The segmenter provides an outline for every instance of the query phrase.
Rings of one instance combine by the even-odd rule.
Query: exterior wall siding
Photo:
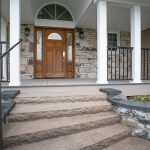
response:
[[[79,35],[80,29],[76,29],[75,46],[75,78],[96,78],[97,76],[97,31],[93,29],[82,29],[84,33],[84,38],[80,38]],[[33,59],[33,55],[34,31],[34,26],[32,25],[27,25],[30,29],[30,34],[27,38],[24,33],[25,31],[26,25],[22,25],[21,28],[21,36],[24,40],[21,45],[21,75],[22,79],[28,79],[33,78],[33,71],[34,69],[33,64],[34,60]],[[121,33],[120,31],[120,46],[128,47],[132,46],[130,44],[130,32],[126,32],[122,31]],[[142,32],[142,47],[150,48],[150,29]],[[108,78],[110,78],[110,66],[111,68],[110,56],[108,52]],[[115,65],[115,57],[113,54],[112,63],[112,70],[114,70]],[[142,78],[143,76],[143,72],[144,72],[143,68],[144,64],[142,62]],[[142,61],[144,56],[142,51]],[[124,59],[126,62],[126,56],[127,58],[126,54]],[[131,63],[129,66],[129,71],[131,67]],[[126,67],[125,70],[124,74],[126,74]],[[115,73],[113,71],[113,77]],[[149,65],[150,67],[150,63],[149,61]],[[121,63],[123,63],[122,60]],[[121,72],[123,72],[122,69]],[[128,73],[131,74],[131,72]]]
[[[21,37],[23,40],[23,42],[21,44],[21,78],[24,79],[29,79],[33,78],[33,61],[34,63],[33,58],[33,47],[34,37],[33,39],[34,35],[34,26],[32,25],[27,25],[30,30],[30,32],[29,36],[26,37],[25,35],[25,31],[26,25],[21,25]]]
[[[76,31],[76,49],[75,54],[76,74],[76,78],[96,78],[97,74],[97,39],[96,30],[92,29],[82,29],[82,30],[84,33],[84,38],[80,38],[79,35],[80,30],[78,28]]]

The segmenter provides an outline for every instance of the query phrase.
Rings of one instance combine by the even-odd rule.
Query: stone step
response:
[[[96,128],[91,130],[81,132],[69,135],[63,136],[57,138],[53,138],[37,142],[28,144],[26,144],[10,148],[6,149],[9,150],[100,150],[116,142],[129,136],[130,132],[129,128],[123,126],[119,124],[115,124],[113,125],[105,126],[100,128]]]
[[[59,93],[58,95],[58,93],[54,95],[44,95],[41,97],[42,96],[28,95],[22,95],[22,94],[15,98],[15,102],[18,104],[27,104],[31,103],[35,104],[42,103],[56,103],[73,102],[86,102],[95,101],[106,100],[107,96],[103,93],[93,93],[89,92],[91,93],[75,93],[68,95],[64,95],[63,93],[63,95]]]
[[[60,136],[74,133],[100,127],[117,123],[120,119],[118,115],[115,114],[117,113],[111,112],[102,112],[102,113],[83,115],[69,117],[65,117],[50,119],[45,119],[30,121],[22,122],[12,123],[5,125],[4,130],[4,145],[7,146],[7,145],[12,146],[27,143],[31,143],[37,141],[44,140],[42,139],[52,138]]]
[[[134,137],[131,137],[127,138],[116,143],[102,150],[123,150],[121,149],[126,150],[149,150],[150,148],[150,142],[147,140],[146,140],[139,138]]]
[[[84,102],[66,103],[51,103],[33,104],[18,104],[11,113],[8,119],[11,122],[23,121],[30,120],[38,119],[43,118],[53,118],[58,117],[71,116],[84,114],[99,113],[97,112],[107,111],[112,109],[112,105],[109,102],[105,101],[102,101],[98,102]]]

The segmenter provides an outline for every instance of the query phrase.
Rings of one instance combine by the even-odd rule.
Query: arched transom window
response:
[[[37,16],[38,19],[43,19],[58,20],[69,21],[73,21],[73,19],[69,11],[64,7],[58,4],[49,4],[45,6],[39,11],[39,12]]]

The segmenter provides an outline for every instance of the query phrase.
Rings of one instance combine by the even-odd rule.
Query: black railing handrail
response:
[[[150,50],[150,48],[140,48],[143,50]]]
[[[123,49],[131,49],[132,51],[133,47],[129,47],[121,46],[106,46],[109,48],[113,48],[120,49],[118,48]]]
[[[7,50],[7,51],[0,55],[0,59],[1,59],[6,55],[19,44],[24,40],[22,39],[19,40],[19,41]]]
[[[3,122],[2,117],[2,103],[1,88],[1,79],[0,82],[0,150],[4,149],[3,148],[3,126],[2,128],[3,125],[2,120]],[[3,58],[4,57],[13,49],[24,40],[21,39],[20,40],[5,52],[4,53],[0,55],[0,62]],[[4,44],[5,43],[6,45],[6,42],[2,42],[1,40],[0,44]],[[1,71],[1,66],[0,68],[0,73]]]
[[[109,45],[108,47],[107,60],[107,79],[110,80],[132,80],[132,66],[131,65],[132,61],[132,57],[133,47],[127,47],[117,46],[113,46]],[[130,65],[131,67],[129,67]]]

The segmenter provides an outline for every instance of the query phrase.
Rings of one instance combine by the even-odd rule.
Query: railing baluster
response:
[[[133,48],[131,47],[120,47],[122,46],[112,47],[108,46],[108,51],[109,51],[111,52],[107,54],[107,58],[109,58],[111,62],[110,67],[110,71],[108,76],[108,80],[131,80],[132,78],[132,66],[131,68],[132,60],[132,52]],[[109,70],[108,67],[107,69]],[[125,71],[126,68],[126,73]],[[126,52],[126,56],[125,54]]]
[[[124,47],[123,49],[123,80],[124,78]]]
[[[2,49],[1,49],[0,50],[1,51],[0,58],[0,70],[1,74],[0,83],[0,150],[4,149],[3,148],[3,125],[2,112],[3,114],[2,109],[2,101],[1,88],[2,74],[2,62],[4,57],[6,56],[7,58],[8,53],[20,43],[24,40],[20,39],[19,42],[18,42],[13,46],[7,50],[7,51],[2,54]],[[5,42],[1,42],[0,40],[0,45],[5,44],[7,43]],[[0,48],[3,48],[2,47],[1,45]]]
[[[143,79],[145,79],[146,70],[145,65],[146,61],[145,63],[145,50],[143,50],[144,52],[144,56],[143,60],[144,58],[143,63],[144,66],[143,67],[144,71],[143,69],[144,72],[143,73]]]
[[[120,46],[119,48],[119,80],[120,78]]]
[[[149,52],[147,48],[147,79],[149,79],[149,63],[148,65],[149,61],[149,60],[148,56],[149,58],[148,53],[149,55],[148,51]]]
[[[111,50],[111,80],[112,78],[112,64],[113,60],[112,55],[112,47]]]
[[[149,59],[150,55],[149,57],[150,49],[150,48],[142,48],[143,54],[143,58],[141,62],[142,64],[140,65],[143,65],[142,76],[143,74],[142,79],[143,80],[150,80],[150,74],[149,69],[150,57]]]
[[[130,68],[131,72],[130,70],[131,74],[130,72],[131,76],[130,74],[130,79],[133,80],[132,75],[132,59],[133,47],[131,50],[131,53],[130,56],[131,54],[130,59],[131,66],[130,64],[131,70]]]
[[[116,54],[117,48],[113,49],[115,50],[115,80],[116,78]]]
[[[1,79],[0,82],[0,150],[4,149],[3,148],[3,128],[2,125],[3,127],[2,118],[2,101],[1,88]],[[0,70],[2,73],[1,68],[1,59],[0,62]]]
[[[128,59],[128,55],[129,49],[127,47],[127,80],[128,78],[128,65],[129,67],[128,62],[129,64]]]

